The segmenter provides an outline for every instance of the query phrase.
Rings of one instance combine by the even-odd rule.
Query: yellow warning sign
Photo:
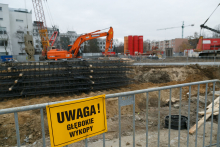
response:
[[[48,124],[49,128],[51,145],[53,147],[59,147],[67,145],[84,139],[90,137],[106,132],[107,132],[107,123],[106,114],[105,99],[105,95],[99,95],[101,96],[97,96],[84,99],[76,100],[68,102],[61,103],[49,105],[46,107],[47,113]]]

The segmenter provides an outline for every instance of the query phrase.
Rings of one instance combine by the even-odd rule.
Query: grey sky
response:
[[[220,2],[219,0],[107,0],[47,0],[55,24],[59,26],[61,32],[65,32],[68,30],[73,30],[79,33],[86,33],[112,26],[114,30],[114,38],[117,38],[121,41],[123,41],[123,37],[129,35],[144,35],[144,40],[148,39],[153,40],[160,40],[177,38],[181,38],[182,31],[181,26],[183,21],[185,21],[185,25],[194,24],[196,25],[193,27],[186,27],[184,31],[184,37],[191,35],[196,31],[200,32],[200,24],[204,23],[204,22]],[[25,0],[0,0],[1,3],[9,4],[9,7],[14,8],[25,8]],[[213,28],[220,23],[220,5],[219,7],[210,19],[206,25]],[[26,0],[26,8],[33,11],[33,22],[35,19],[35,15],[33,9],[32,0]],[[44,6],[44,10],[46,15],[47,26],[51,28],[51,22],[48,16],[48,12]],[[157,31],[157,29],[172,27],[177,27],[180,26],[180,28],[172,29],[164,31]],[[212,33],[208,31],[204,31],[208,34]]]

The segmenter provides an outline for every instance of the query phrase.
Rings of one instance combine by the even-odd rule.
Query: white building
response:
[[[27,9],[22,9],[10,8],[9,9],[8,4],[1,4],[0,2],[0,55],[6,55],[5,46],[7,43],[7,51],[9,54],[10,55],[14,55],[25,54],[24,47],[24,43],[23,36],[29,31],[31,35],[32,33],[32,14],[31,10],[29,13]]]

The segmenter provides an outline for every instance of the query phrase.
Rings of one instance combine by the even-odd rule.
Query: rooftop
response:
[[[32,13],[32,11],[28,12],[28,9],[18,8],[9,8],[9,11],[15,12],[28,13]]]

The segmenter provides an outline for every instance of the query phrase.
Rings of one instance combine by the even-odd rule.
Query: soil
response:
[[[93,96],[103,94],[108,94],[117,93],[164,86],[180,84],[213,79],[220,79],[220,69],[217,67],[203,67],[196,65],[192,66],[178,67],[150,67],[144,66],[134,67],[134,73],[128,76],[134,79],[134,82],[126,87],[122,87],[117,89],[112,89],[100,91],[95,91],[88,93],[83,93],[79,95],[65,96],[50,96],[28,97],[24,99],[20,98],[14,99],[6,99],[0,103],[0,109],[31,105],[35,104],[46,103],[70,99],[74,99]],[[42,136],[41,132],[40,111],[38,110],[31,110],[33,111],[19,112],[18,114],[20,135],[22,144],[28,146],[40,146]],[[16,135],[14,119],[14,114],[5,114],[1,115],[0,124],[0,146],[9,146],[16,145]],[[112,141],[116,138],[118,138],[118,102],[117,98],[106,99],[106,108],[108,123],[108,131],[105,138]],[[146,128],[146,93],[141,94],[136,94],[135,99],[136,103],[135,108],[136,116],[136,133],[141,135]],[[149,92],[149,107],[148,111],[149,133],[156,133],[158,126],[158,96],[159,94],[157,90],[156,92]],[[126,136],[128,137],[132,135],[132,106],[125,106],[121,108],[122,120],[122,136]],[[164,119],[169,113],[169,108],[166,101],[170,96],[170,90],[162,90],[160,94],[161,103],[160,104],[160,118],[162,133],[164,129]],[[189,87],[182,87],[181,115],[188,116],[188,97]],[[196,116],[196,102],[191,102],[190,107],[190,124],[191,126],[195,124]],[[176,89],[172,89],[171,96],[173,98],[179,99],[180,93],[180,89],[174,88]],[[200,85],[199,92],[201,96],[205,96],[206,85]],[[89,139],[91,143],[99,141],[103,136],[99,135]],[[49,136],[47,121],[47,117],[44,118],[46,138]],[[196,96],[197,92],[198,86],[192,86],[192,96]],[[171,114],[179,114],[179,110],[172,105]],[[214,84],[208,84],[208,93],[212,90]],[[200,103],[199,109],[204,110],[204,104]],[[208,96],[209,102],[210,102],[213,96]],[[46,116],[46,112],[44,109],[44,116]],[[219,89],[217,83],[216,90]],[[132,141],[128,142],[132,145]],[[78,143],[80,147],[80,142]],[[48,138],[47,142],[49,142]]]

